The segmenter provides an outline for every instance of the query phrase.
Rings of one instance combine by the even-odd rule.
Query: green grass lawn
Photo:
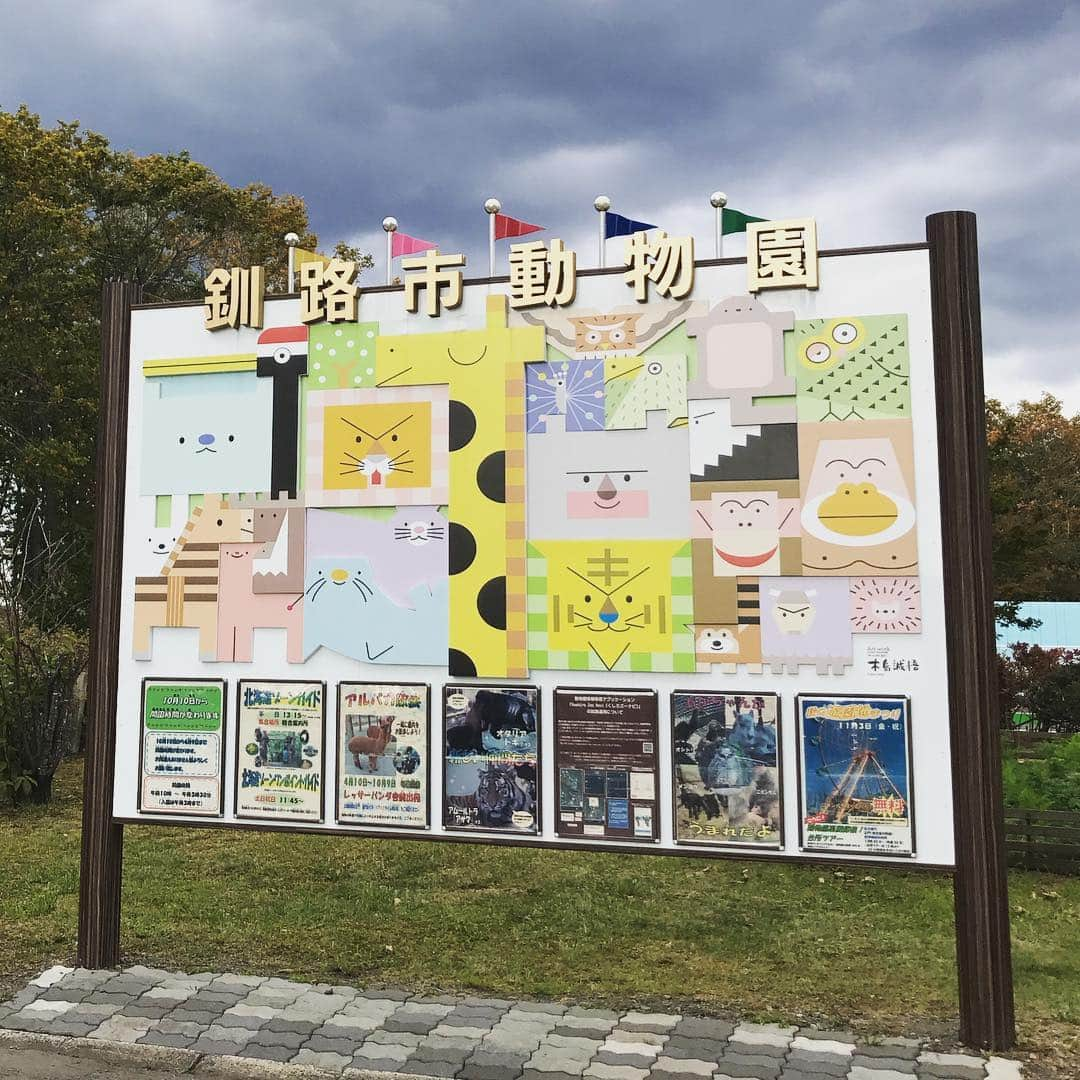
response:
[[[863,1031],[951,1033],[957,1012],[950,882],[942,877],[866,868],[865,872],[706,860],[493,848],[463,845],[139,826],[126,829],[122,937],[125,960],[191,971],[232,970],[335,983],[382,983],[616,1004],[670,1004],[694,1011],[731,1012],[754,1019],[850,1026]],[[51,963],[71,961],[75,947],[82,762],[71,762],[61,770],[52,807],[0,815],[0,970],[8,984]],[[1023,1040],[1030,1047],[1080,1045],[1080,879],[1015,872],[1010,883],[1018,1010]]]

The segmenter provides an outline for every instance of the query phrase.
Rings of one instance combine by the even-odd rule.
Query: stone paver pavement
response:
[[[359,1070],[474,1080],[737,1080],[911,1080],[1023,1080],[1020,1064],[1005,1058],[933,1051],[914,1039],[861,1040],[846,1033],[651,1012],[620,1012],[556,1004],[448,995],[425,996],[392,989],[370,990],[228,974],[185,974],[137,966],[114,972],[51,967],[0,1007],[0,1029],[190,1051],[198,1055],[226,1055],[258,1061],[314,1066],[348,1078]]]

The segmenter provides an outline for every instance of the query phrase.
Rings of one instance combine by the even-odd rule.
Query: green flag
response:
[[[741,211],[724,207],[722,213],[722,234],[726,235],[745,232],[747,224],[767,220],[763,218],[749,215]]]

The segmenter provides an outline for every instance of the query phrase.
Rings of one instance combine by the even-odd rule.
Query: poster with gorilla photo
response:
[[[779,849],[782,845],[783,806],[780,775],[779,696],[767,693],[743,694],[676,690],[671,697],[673,756],[674,832],[676,843]]]
[[[654,690],[624,690],[602,691],[558,687],[554,693],[555,760],[558,772],[558,799],[557,832],[560,837],[618,840],[659,840],[658,698]]]
[[[540,832],[539,695],[536,686],[452,685],[444,686],[444,772],[443,819],[446,829],[495,831],[534,835]]]
[[[422,828],[429,826],[429,715],[430,687],[426,684],[343,682],[338,687],[337,819],[340,824]]]

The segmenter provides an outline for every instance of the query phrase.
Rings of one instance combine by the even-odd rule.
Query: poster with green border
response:
[[[139,809],[148,813],[219,817],[223,814],[224,738],[226,699],[225,680],[167,679],[145,679],[142,686]]]

